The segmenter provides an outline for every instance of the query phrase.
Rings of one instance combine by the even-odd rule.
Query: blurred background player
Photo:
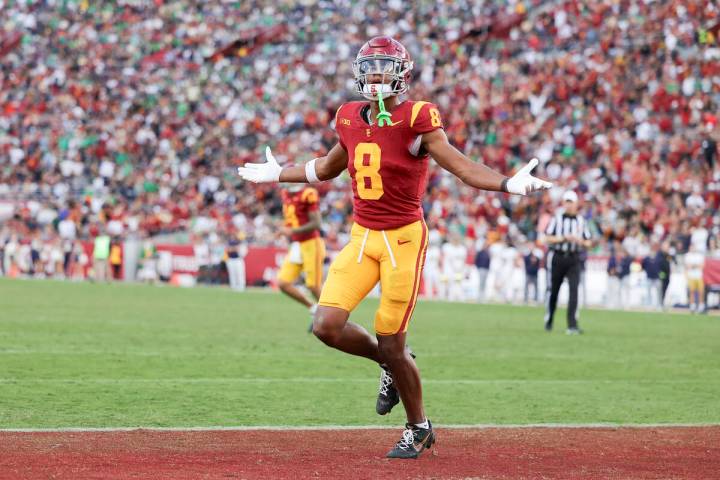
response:
[[[307,308],[312,316],[315,312],[316,302],[320,297],[322,283],[325,254],[325,245],[320,235],[321,221],[318,204],[319,199],[318,190],[300,185],[294,185],[283,190],[282,194],[284,225],[280,232],[289,238],[290,242],[289,249],[278,275],[278,284],[281,291]],[[312,301],[294,285],[302,272],[305,276],[305,285],[314,297]],[[313,329],[311,323],[309,330]]]
[[[441,271],[441,235],[437,229],[432,229],[429,233],[429,237],[423,272],[424,288],[425,296],[429,298],[433,298],[437,295],[441,295],[441,280],[442,276]]]
[[[466,275],[466,268],[468,252],[467,248],[463,245],[460,233],[456,231],[451,231],[449,235],[449,240],[442,247],[443,280],[446,284],[444,289],[445,297],[448,301],[461,301],[465,300],[463,285]]]
[[[689,252],[684,256],[685,267],[688,289],[688,302],[691,313],[705,313],[705,304],[704,299],[705,295],[705,291],[703,279],[703,269],[705,261],[705,254],[693,243],[691,243]]]
[[[378,414],[387,414],[401,398],[406,411],[407,423],[402,437],[386,455],[391,458],[416,458],[434,443],[435,435],[423,407],[420,373],[412,355],[406,347],[406,334],[416,302],[428,239],[428,229],[424,221],[421,202],[427,186],[429,157],[471,187],[523,195],[539,190],[550,188],[551,184],[529,175],[538,162],[535,158],[510,178],[466,157],[448,142],[439,110],[434,104],[423,101],[403,101],[398,97],[407,91],[413,64],[405,47],[394,39],[385,36],[373,38],[362,46],[352,65],[357,92],[370,101],[344,103],[336,112],[335,126],[339,140],[325,156],[311,160],[305,166],[281,167],[267,147],[265,163],[244,164],[237,173],[246,180],[257,182],[316,182],[335,178],[347,169],[352,179],[354,223],[350,240],[334,260],[323,288],[312,332],[326,344],[347,353],[371,359],[382,367],[380,391],[376,405]],[[379,281],[381,286],[380,306],[375,315],[375,337],[371,336],[363,327],[349,320],[350,313]]]

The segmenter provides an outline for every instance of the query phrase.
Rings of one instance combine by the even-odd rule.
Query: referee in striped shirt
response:
[[[569,298],[567,312],[567,334],[574,335],[582,333],[577,321],[578,289],[581,270],[581,253],[593,244],[587,223],[583,217],[578,215],[578,197],[574,191],[568,190],[563,195],[562,200],[564,208],[552,218],[545,232],[545,241],[550,246],[546,262],[548,285],[546,300],[545,330],[549,332],[553,326],[553,320],[560,288],[565,278],[567,278],[569,287]]]

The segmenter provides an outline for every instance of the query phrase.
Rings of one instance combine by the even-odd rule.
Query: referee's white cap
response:
[[[562,197],[562,200],[565,201],[577,202],[578,201],[578,197],[576,193],[572,190],[569,190],[565,191]]]

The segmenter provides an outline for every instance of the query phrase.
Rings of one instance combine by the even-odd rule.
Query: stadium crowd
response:
[[[555,0],[464,1],[369,4],[361,9],[352,1],[133,1],[103,2],[75,1],[19,2],[0,0],[0,243],[7,267],[9,245],[38,252],[57,264],[61,255],[82,258],[75,241],[107,234],[117,241],[130,236],[143,239],[181,231],[212,243],[237,237],[252,244],[277,243],[281,204],[277,187],[240,184],[234,172],[237,165],[260,159],[263,147],[270,144],[280,161],[304,161],[322,154],[336,141],[331,122],[340,103],[353,99],[351,63],[358,47],[369,37],[383,33],[397,37],[411,50],[415,64],[410,98],[432,100],[439,105],[450,141],[466,153],[506,173],[535,155],[541,162],[536,172],[559,186],[544,195],[524,199],[472,190],[434,166],[424,204],[428,223],[442,239],[457,234],[473,249],[499,242],[530,252],[565,188],[579,192],[583,214],[592,220],[598,239],[595,252],[611,253],[617,243],[634,258],[643,258],[655,244],[665,243],[678,252],[687,252],[692,239],[707,248],[720,236],[720,172],[717,143],[720,138],[720,6],[703,0]],[[325,233],[330,250],[345,242],[352,204],[346,175],[320,187]]]

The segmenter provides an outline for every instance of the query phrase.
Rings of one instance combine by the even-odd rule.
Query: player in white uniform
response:
[[[700,250],[696,244],[691,243],[689,251],[685,256],[684,261],[685,265],[689,296],[688,301],[689,306],[692,313],[705,313],[704,295],[705,293],[703,278],[703,271],[705,259],[704,253]]]
[[[490,266],[488,275],[490,286],[490,291],[489,300],[504,300],[504,284],[506,280],[505,261],[504,254],[506,247],[506,245],[502,239],[491,244],[488,248],[490,256]]]
[[[434,229],[429,232],[429,243],[427,249],[423,272],[424,288],[425,296],[429,298],[434,298],[436,294],[442,295],[441,276],[441,235],[438,230]]]
[[[468,252],[467,249],[461,242],[460,234],[456,232],[452,232],[449,237],[450,241],[445,243],[442,248],[443,277],[447,284],[446,295],[447,299],[453,301],[464,301],[463,282],[465,278]]]

